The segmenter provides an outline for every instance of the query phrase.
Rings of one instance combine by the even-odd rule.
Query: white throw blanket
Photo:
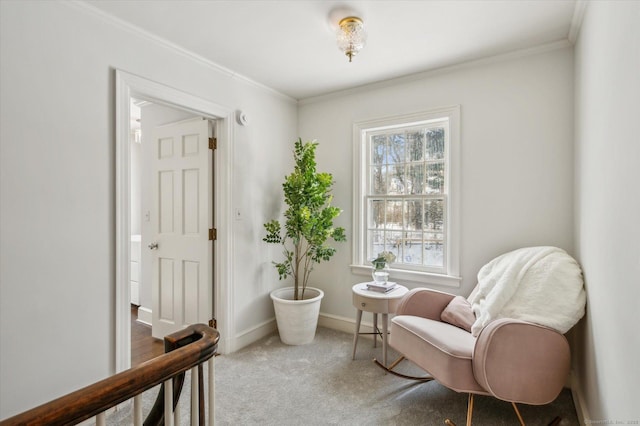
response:
[[[476,318],[471,331],[476,337],[486,325],[493,320],[507,317],[531,322],[550,327],[564,334],[584,315],[586,299],[581,270],[577,262],[562,249],[554,247],[530,247],[516,250],[499,256],[481,268],[478,274],[478,285],[469,299]]]

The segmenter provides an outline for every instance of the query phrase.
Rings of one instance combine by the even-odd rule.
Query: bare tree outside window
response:
[[[382,251],[389,251],[395,254],[397,263],[438,269],[444,268],[445,234],[446,225],[445,221],[446,189],[446,135],[448,120],[404,127],[382,130],[366,135],[369,153],[367,200],[367,257],[372,258]]]

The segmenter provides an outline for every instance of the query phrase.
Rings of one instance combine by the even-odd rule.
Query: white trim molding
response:
[[[355,318],[349,318],[320,312],[318,323],[318,326],[348,333],[353,335],[355,332],[355,325],[356,323]],[[373,322],[361,321],[360,333],[373,333]],[[354,317],[356,311],[354,307]],[[361,336],[364,337],[371,337],[369,336]]]
[[[367,171],[363,169],[366,154],[364,133],[372,130],[394,126],[408,126],[420,123],[444,119],[448,119],[448,142],[445,155],[447,159],[446,184],[447,188],[447,205],[446,209],[447,225],[445,230],[446,244],[444,271],[430,271],[425,268],[404,267],[400,266],[391,270],[391,278],[401,280],[450,287],[460,287],[461,281],[460,273],[461,209],[461,130],[460,105],[455,105],[426,111],[355,122],[353,126],[353,212],[352,261],[351,270],[353,274],[364,275],[370,274],[371,269],[367,260],[363,242],[366,237],[364,228],[367,218],[363,207],[365,195],[362,183],[367,180]]]
[[[574,7],[574,11],[571,22],[570,29],[568,36],[568,40],[572,45],[576,43],[584,17],[587,6],[587,0],[577,0]]]
[[[129,146],[130,124],[130,103],[132,97],[183,110],[217,121],[217,129],[218,147],[214,156],[215,187],[214,192],[214,226],[219,230],[217,239],[214,243],[214,284],[213,311],[217,318],[221,336],[232,336],[234,328],[233,295],[233,260],[231,255],[233,242],[231,221],[233,204],[231,190],[233,171],[233,125],[235,111],[207,100],[121,70],[115,70],[116,82],[116,217],[115,334],[115,371],[119,372],[128,369],[130,365],[131,344],[130,339],[130,261],[130,153]],[[229,338],[221,338],[218,349],[220,353],[228,353],[227,343]]]
[[[320,312],[318,322],[318,326],[353,334],[355,330],[355,319]],[[363,332],[371,332],[374,325],[363,322],[361,327]],[[355,314],[355,307],[354,312]]]
[[[190,59],[207,67],[224,76],[226,76],[249,85],[266,91],[292,103],[296,103],[297,100],[279,91],[231,70],[208,59],[170,41],[110,14],[85,1],[75,0],[70,0],[63,3],[76,8],[92,15],[116,28],[123,30],[149,41]]]
[[[526,48],[495,55],[452,64],[399,77],[388,79],[327,93],[300,99],[298,101],[298,106],[307,105],[365,92],[417,81],[436,76],[450,73],[461,70],[498,63],[514,59],[527,57],[546,53],[565,48],[571,47],[572,43],[569,40],[565,39],[537,46]],[[578,2],[583,1],[586,3],[586,0],[578,0]]]
[[[398,269],[390,268],[390,275],[395,280],[402,282],[411,282],[426,285],[441,286],[446,287],[459,288],[461,284],[462,278],[456,275],[449,275]],[[371,280],[371,275],[372,269],[370,266],[358,265],[350,265],[352,274],[366,276],[368,280]]]
[[[152,322],[152,310],[148,308],[141,306],[139,306],[138,311],[138,316],[137,320],[138,322],[146,325],[151,326]]]
[[[575,405],[576,411],[578,418],[579,424],[583,425],[587,424],[586,422],[591,419],[585,399],[583,389],[581,386],[581,383],[574,369],[570,373],[571,387],[571,391],[573,400]]]
[[[235,351],[240,349],[276,332],[277,331],[276,320],[274,316],[271,319],[264,321],[257,325],[248,329],[239,332],[229,345],[233,347]]]

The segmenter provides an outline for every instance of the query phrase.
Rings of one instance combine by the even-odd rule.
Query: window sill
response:
[[[395,269],[390,269],[390,279],[400,282],[410,282],[420,284],[427,284],[451,287],[460,288],[462,278],[457,276],[424,272]],[[353,274],[367,276],[370,280],[372,268],[370,266],[358,265],[350,265]]]

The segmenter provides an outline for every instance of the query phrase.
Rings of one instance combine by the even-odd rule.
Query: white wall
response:
[[[452,69],[364,90],[360,89],[338,95],[304,101],[299,109],[299,130],[303,139],[319,139],[318,168],[333,173],[336,182],[334,204],[345,210],[337,223],[346,227],[349,240],[352,234],[352,122],[455,105],[461,105],[461,145],[462,179],[461,288],[439,288],[468,296],[475,283],[477,272],[482,265],[501,253],[520,247],[534,245],[555,245],[573,252],[573,149],[573,56],[570,47],[535,55]],[[352,322],[356,312],[351,303],[351,285],[371,278],[352,274],[349,265],[351,261],[351,242],[339,245],[339,251],[330,263],[319,266],[311,277],[312,283],[326,291],[321,310],[327,316]],[[426,281],[408,286],[433,286]]]
[[[577,46],[576,75],[576,221],[574,229],[573,178],[573,53],[567,48],[531,56],[454,69],[301,103],[298,115],[293,101],[167,48],[76,5],[56,2],[0,0],[0,281],[0,419],[114,373],[115,323],[115,199],[114,68],[118,68],[250,114],[250,126],[234,128],[233,209],[241,214],[233,223],[233,292],[236,337],[245,338],[272,321],[273,312],[267,293],[280,284],[271,263],[280,251],[262,242],[262,223],[283,213],[281,182],[291,165],[290,150],[298,133],[305,139],[319,139],[319,168],[336,176],[335,204],[345,209],[337,224],[351,230],[352,164],[352,122],[456,104],[461,105],[462,163],[462,287],[448,290],[468,295],[479,267],[498,254],[523,245],[554,244],[577,254],[583,266],[589,295],[588,314],[578,337],[578,375],[582,399],[592,419],[638,419],[633,386],[640,381],[636,360],[640,355],[635,309],[640,277],[638,173],[638,68],[638,3],[590,2]],[[352,321],[351,284],[368,278],[350,274],[351,241],[341,245],[334,260],[317,268],[312,283],[326,291],[323,314]]]
[[[238,326],[248,329],[270,319],[273,314],[267,291],[278,284],[262,280],[264,265],[271,261],[258,238],[263,219],[281,209],[271,198],[280,184],[283,168],[280,158],[288,158],[290,142],[296,138],[296,104],[292,100],[168,48],[110,22],[76,3],[4,0],[0,2],[0,85],[1,89],[0,174],[0,419],[15,414],[114,373],[115,363],[115,68],[122,69],[233,109],[244,109],[252,118],[251,126],[234,128],[233,200],[244,210],[243,220],[234,223],[233,282],[225,283],[233,289]]]
[[[586,421],[605,420],[624,423],[640,420],[640,410],[637,387],[640,382],[640,339],[638,309],[640,295],[640,85],[640,2],[589,2],[576,46],[575,65],[576,201],[575,244],[578,258],[583,268],[588,299],[586,316],[576,331],[577,385],[578,402]]]

